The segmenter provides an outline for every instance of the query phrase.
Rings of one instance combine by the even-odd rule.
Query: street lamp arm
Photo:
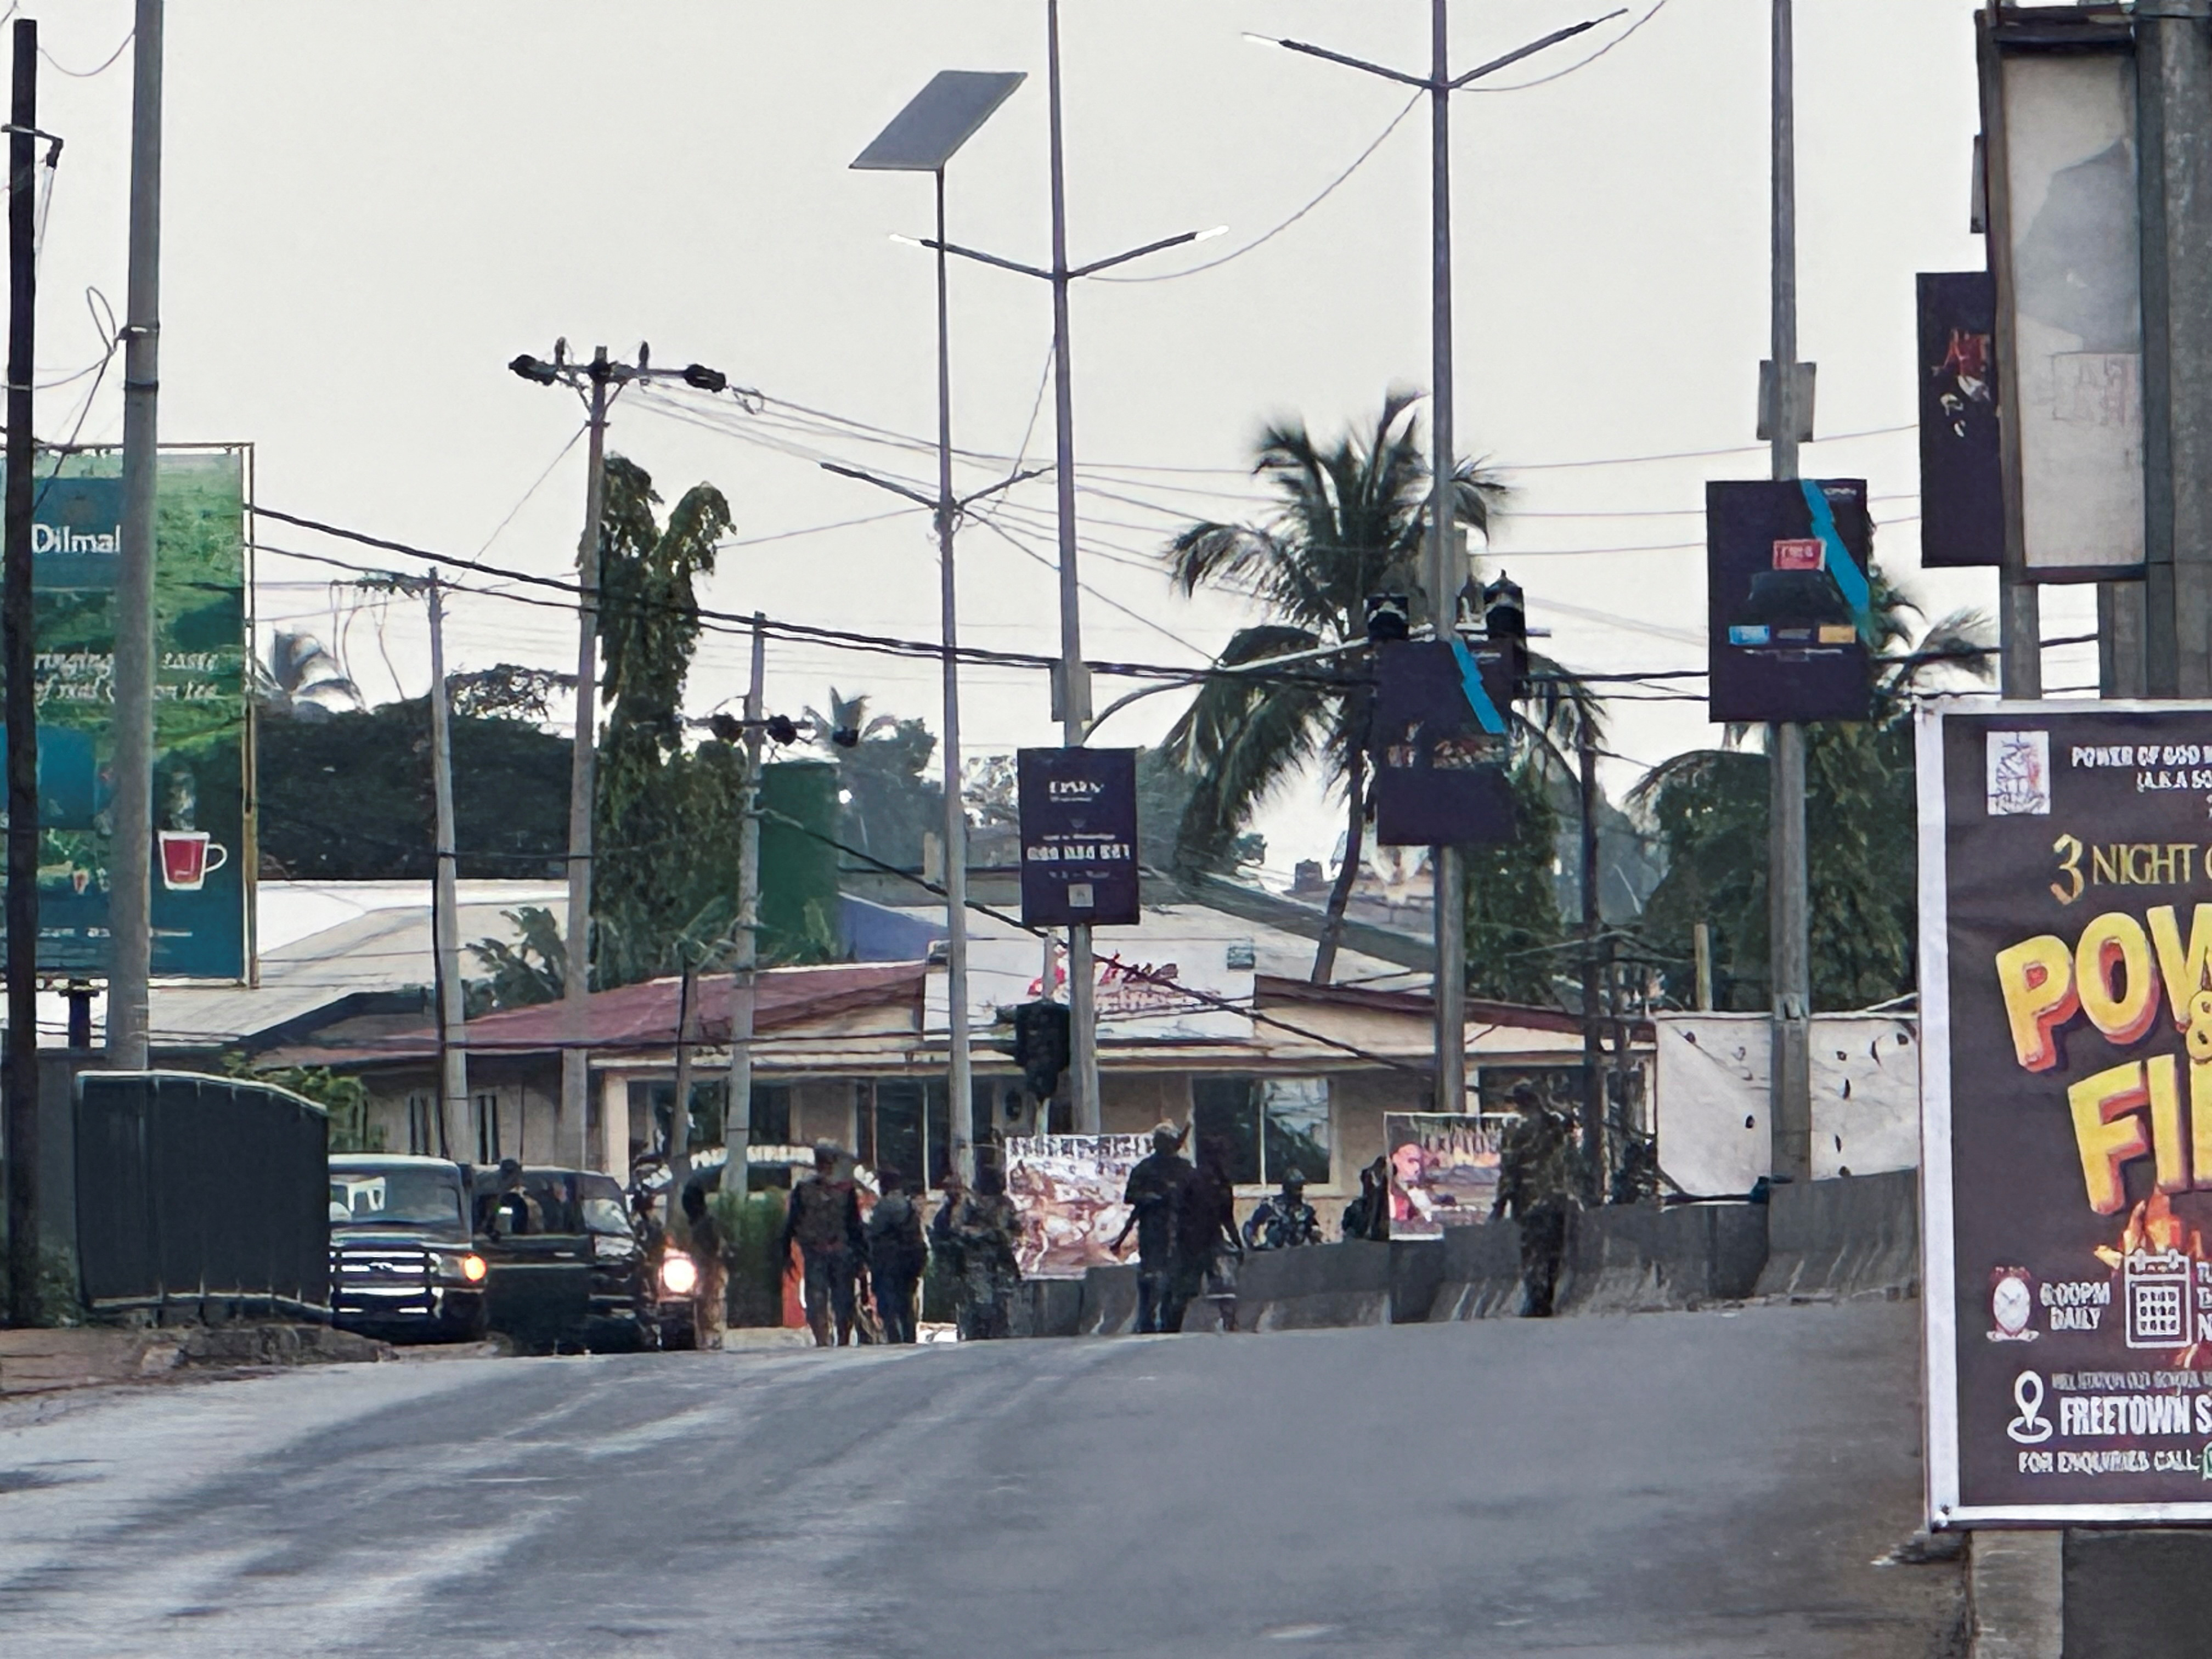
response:
[[[822,469],[836,474],[870,483],[878,488],[900,495],[934,511],[940,504],[936,497],[926,495],[901,483],[865,471],[827,461],[818,463]]]
[[[1196,241],[1216,232],[1191,231],[1159,240],[1110,257],[1091,262],[1068,270],[1067,275],[1071,280],[1086,276],[1162,250]]]
[[[1477,67],[1449,82],[1449,89],[1457,90],[1479,79],[1625,14],[1626,8],[1620,8],[1601,16],[1564,27]]]
[[[916,239],[918,246],[933,251],[940,249],[948,253],[1042,280],[1050,281],[1053,274],[1048,270],[949,242],[940,242],[933,239]]]
[[[1410,74],[1297,40],[1281,40],[1273,43],[1285,49],[1359,70],[1402,84],[1432,90],[1430,78]]]

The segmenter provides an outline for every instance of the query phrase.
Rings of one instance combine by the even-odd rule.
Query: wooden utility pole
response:
[[[763,750],[765,640],[763,614],[754,615],[750,678],[744,705],[745,766],[740,835],[739,887],[731,1000],[730,1052],[724,1114],[725,1162],[721,1189],[744,1198],[749,1192],[750,1108],[752,1089],[751,1048],[755,1024],[759,907],[759,783]]]
[[[4,659],[7,808],[5,891],[7,1022],[4,1066],[0,1066],[5,1094],[9,1306],[13,1324],[27,1327],[39,1320],[40,1160],[37,998],[39,817],[32,534],[35,465],[33,429],[37,26],[32,19],[15,22],[9,158],[9,230],[10,276],[4,513],[4,570],[0,572],[0,659]]]

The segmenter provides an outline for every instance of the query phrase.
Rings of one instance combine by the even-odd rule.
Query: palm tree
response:
[[[1300,422],[1269,424],[1256,443],[1254,472],[1274,490],[1276,508],[1265,525],[1195,522],[1176,536],[1168,550],[1172,582],[1188,596],[1206,585],[1230,588],[1262,599],[1273,619],[1237,631],[1216,659],[1224,668],[1364,640],[1364,600],[1381,592],[1419,592],[1431,489],[1411,391],[1392,390],[1370,430],[1347,433],[1324,450]],[[1328,981],[1352,885],[1361,864],[1367,796],[1364,756],[1372,714],[1371,680],[1328,658],[1278,677],[1223,676],[1209,679],[1163,743],[1171,760],[1196,782],[1178,830],[1176,862],[1186,870],[1218,866],[1260,801],[1306,761],[1318,761],[1346,793],[1347,826],[1344,857],[1331,893],[1311,978]],[[1455,520],[1486,536],[1506,487],[1472,463],[1456,465],[1452,491]]]
[[[263,712],[271,716],[323,719],[341,709],[358,711],[363,708],[363,697],[336,655],[310,635],[280,629],[273,636],[267,661],[252,660],[253,689]]]
[[[1993,673],[1988,618],[1970,610],[1948,614],[1912,642],[1917,606],[1873,569],[1875,667],[1869,720],[1808,725],[1806,734],[1814,1006],[1847,1009],[1875,1004],[1911,988],[1914,953],[1914,831],[1911,705],[1938,676],[1958,672],[1986,683]],[[1643,925],[1661,954],[1687,960],[1693,923],[1711,925],[1718,1006],[1765,1006],[1767,951],[1768,774],[1765,756],[1739,748],[1745,728],[1729,731],[1725,747],[1680,753],[1651,769],[1629,795],[1667,855],[1668,872],[1649,900]]]

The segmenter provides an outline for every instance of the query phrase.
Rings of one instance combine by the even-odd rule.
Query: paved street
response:
[[[384,1364],[53,1398],[0,1414],[0,1625],[11,1650],[52,1655],[427,1654],[1252,1655],[1311,1649],[1360,1655],[1924,1656],[1945,1653],[1959,1613],[1956,1568],[1872,1566],[1914,1528],[1919,1480],[1911,1304],[1250,1335],[1012,1343],[960,1347]]]

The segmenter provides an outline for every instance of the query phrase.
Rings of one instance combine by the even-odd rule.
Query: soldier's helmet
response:
[[[1285,1191],[1293,1193],[1301,1192],[1306,1184],[1306,1178],[1302,1170],[1293,1166],[1285,1170],[1282,1177],[1281,1185]]]

